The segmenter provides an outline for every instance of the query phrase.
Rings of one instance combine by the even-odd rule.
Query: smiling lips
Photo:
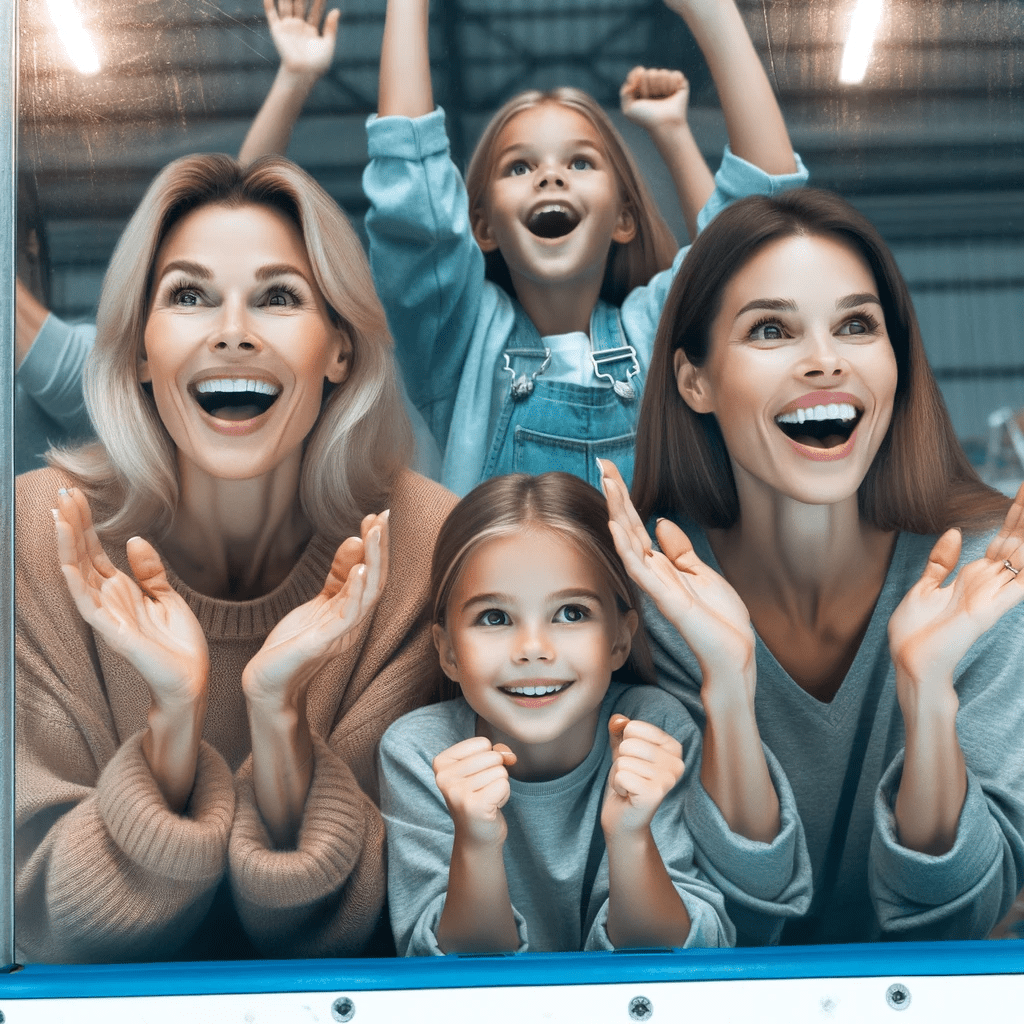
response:
[[[538,681],[532,684],[508,685],[498,688],[504,693],[508,695],[513,701],[521,706],[535,708],[552,703],[572,684],[567,682],[549,683]]]
[[[863,412],[862,402],[853,395],[841,392],[822,390],[805,395],[790,403],[775,417],[775,421],[797,453],[814,461],[835,461],[846,457],[852,450],[858,425]]]

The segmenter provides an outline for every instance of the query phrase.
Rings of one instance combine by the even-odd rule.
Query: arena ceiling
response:
[[[813,183],[841,191],[862,206],[893,241],[959,237],[1017,237],[1024,233],[1024,0],[886,0],[867,76],[860,86],[838,85],[839,60],[855,0],[738,0],[741,10],[778,94],[796,146],[812,172]],[[101,70],[87,77],[74,68],[58,38],[48,0],[20,0],[20,163],[36,183],[56,271],[68,277],[64,306],[84,308],[118,233],[151,178],[167,160],[192,150],[235,152],[273,77],[277,62],[258,0],[73,0],[99,52]],[[722,120],[703,60],[681,21],[658,0],[436,0],[431,11],[436,98],[446,107],[456,159],[464,161],[487,115],[511,93],[530,86],[579,85],[614,107],[622,78],[634,64],[680,67],[693,82],[692,119],[700,143],[714,163],[724,138]],[[364,118],[374,110],[384,0],[345,0],[340,41],[332,69],[311,95],[289,154],[318,178],[358,222],[365,205],[359,181],[365,158]]]

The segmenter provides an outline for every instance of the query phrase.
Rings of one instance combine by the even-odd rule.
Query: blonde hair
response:
[[[549,91],[530,90],[514,96],[497,111],[484,130],[469,163],[466,179],[470,216],[474,222],[483,212],[497,157],[496,143],[501,132],[518,114],[545,104],[559,104],[585,117],[599,134],[619,184],[621,200],[634,219],[637,233],[629,243],[612,243],[600,297],[614,306],[620,305],[632,289],[645,284],[658,272],[671,266],[678,247],[670,229],[659,211],[623,138],[600,105],[586,92],[568,86]],[[485,255],[486,277],[512,294],[514,290],[506,263],[499,251],[495,250]]]
[[[434,623],[444,627],[450,598],[472,554],[486,541],[519,533],[525,528],[544,529],[564,538],[598,569],[614,595],[619,615],[635,610],[639,621],[625,668],[637,681],[654,682],[654,667],[644,628],[639,596],[616,551],[608,523],[606,499],[592,486],[574,475],[555,470],[536,476],[521,473],[490,478],[476,487],[453,508],[437,536],[431,569],[431,591]]]
[[[111,539],[143,531],[158,537],[170,527],[178,503],[179,485],[174,445],[160,419],[151,395],[137,381],[137,363],[142,355],[153,267],[159,247],[173,226],[194,210],[210,205],[267,207],[281,212],[299,227],[316,281],[325,298],[333,321],[348,335],[353,351],[349,376],[340,386],[327,385],[319,418],[305,445],[300,483],[300,502],[314,529],[332,537],[352,532],[365,512],[385,507],[394,479],[411,457],[412,435],[395,376],[391,338],[360,242],[340,209],[312,178],[284,157],[267,157],[246,167],[224,154],[186,156],[169,164],[152,183],[119,240],[105,277],[97,316],[97,338],[84,373],[85,401],[101,444],[51,453],[50,461],[79,478],[86,493],[108,503],[113,489],[118,504],[96,528]]]

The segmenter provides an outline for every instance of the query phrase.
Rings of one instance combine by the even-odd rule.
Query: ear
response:
[[[479,207],[471,213],[471,220],[473,236],[482,252],[489,253],[498,250],[498,244],[491,228],[490,223],[482,207]]]
[[[637,612],[631,608],[628,612],[619,615],[618,633],[612,649],[612,670],[615,671],[622,667],[628,658],[631,651],[632,640],[638,628],[639,621]]]
[[[677,349],[674,355],[674,368],[678,392],[689,407],[698,413],[714,413],[711,391],[704,370],[691,364],[682,349]]]
[[[620,210],[618,219],[615,230],[612,237],[614,241],[620,244],[626,244],[632,241],[636,235],[637,231],[637,225],[635,216],[633,210],[629,207],[624,205]]]
[[[326,377],[332,384],[341,384],[346,380],[350,372],[353,348],[349,332],[347,326],[339,326],[335,328],[337,337],[331,359],[326,371]]]
[[[448,678],[455,682],[459,682],[458,670],[450,640],[446,631],[441,625],[435,623],[432,627],[432,638],[439,657],[442,670]]]

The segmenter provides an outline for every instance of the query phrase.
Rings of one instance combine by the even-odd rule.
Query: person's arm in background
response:
[[[734,0],[666,0],[666,5],[685,20],[704,56],[716,88],[724,116],[733,154],[773,175],[791,174],[797,170],[791,143],[778,102]]]
[[[715,190],[714,178],[694,138],[688,122],[687,114],[690,86],[681,71],[636,67],[629,73],[620,90],[621,109],[626,117],[647,131],[669,170],[676,189],[690,241],[698,234],[697,217]]]
[[[340,10],[333,9],[323,18],[326,0],[314,0],[307,13],[305,0],[263,0],[273,42],[282,61],[273,83],[243,142],[239,155],[240,162],[247,164],[267,154],[285,154],[293,129],[305,101],[316,82],[330,67],[334,54]]]

